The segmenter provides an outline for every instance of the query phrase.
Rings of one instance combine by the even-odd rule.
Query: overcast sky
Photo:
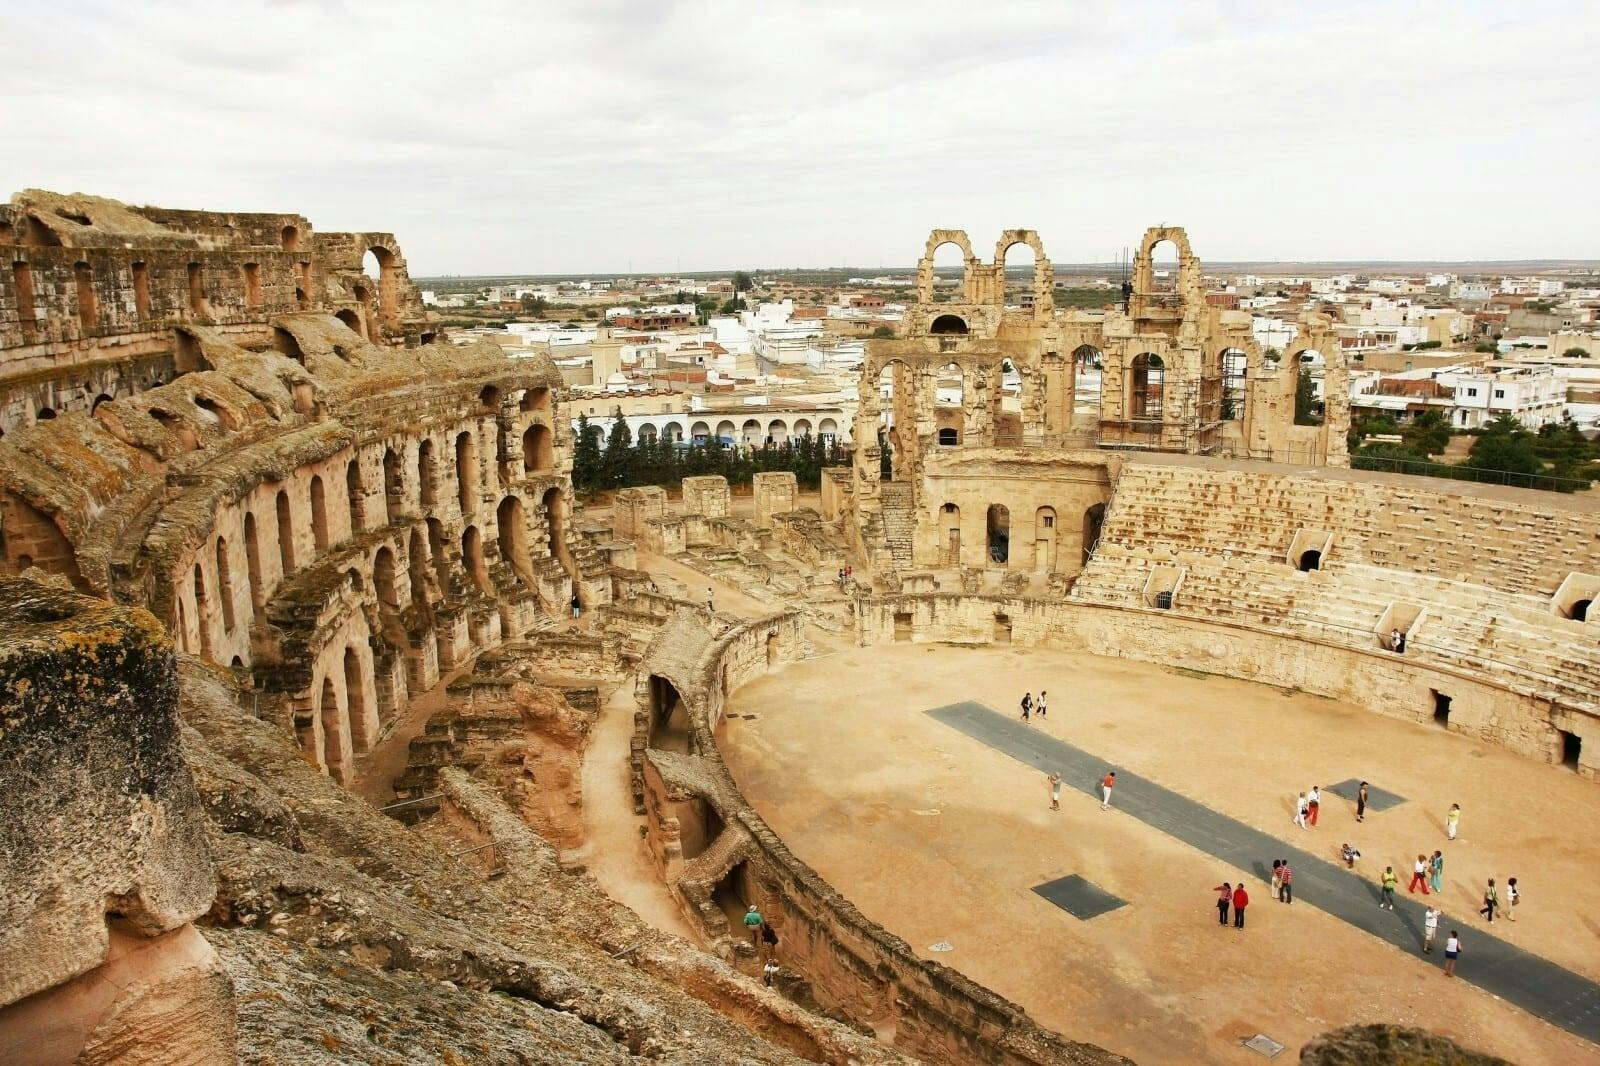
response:
[[[1004,227],[1036,228],[1056,261],[1107,260],[1154,223],[1182,224],[1208,260],[1600,257],[1599,3],[1145,3],[852,2],[389,2],[61,3],[0,4],[0,196],[31,186],[172,207],[304,213],[318,229],[395,231],[414,274],[687,270],[762,266],[910,264],[932,227],[965,227],[982,255]]]

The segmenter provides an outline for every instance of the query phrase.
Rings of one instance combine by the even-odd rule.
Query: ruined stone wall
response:
[[[478,649],[527,632],[542,615],[566,615],[576,580],[595,598],[604,559],[571,531],[570,433],[553,411],[561,380],[547,360],[508,360],[494,345],[379,348],[332,316],[299,312],[270,319],[271,344],[251,350],[208,327],[186,327],[197,369],[164,386],[10,434],[0,444],[0,566],[12,573],[35,564],[65,575],[86,590],[146,606],[167,622],[180,649],[247,674],[263,698],[262,712],[296,735],[314,764],[347,781],[357,755],[378,741],[413,697]]]
[[[664,628],[641,663],[640,716],[647,723],[655,712],[650,676],[669,678],[686,705],[690,726],[689,753],[649,750],[649,775],[637,785],[649,808],[652,845],[688,914],[720,939],[721,949],[740,965],[755,966],[748,943],[731,928],[721,900],[729,894],[756,903],[781,939],[775,953],[780,965],[803,976],[811,996],[897,1047],[928,1062],[1020,1064],[1122,1062],[1100,1049],[1069,1042],[1036,1026],[1020,1008],[944,966],[918,958],[909,946],[867,919],[790,851],[745,801],[717,751],[715,729],[732,692],[744,682],[800,654],[798,617],[791,611],[735,626],[715,638],[684,621]],[[705,809],[716,812],[715,824],[684,825]]]
[[[79,1062],[232,1061],[234,1031],[231,987],[213,951],[190,924],[209,909],[216,886],[200,802],[180,748],[177,683],[171,644],[153,616],[28,581],[0,578],[0,860],[7,874],[0,881],[0,1060],[11,1062]]]
[[[105,198],[27,190],[0,209],[0,433],[73,411],[90,412],[98,402],[137,394],[199,367],[182,327],[206,326],[248,347],[269,341],[273,316],[302,311],[338,312],[369,341],[414,346],[433,333],[392,234],[319,234],[299,215],[218,213],[130,207]],[[379,278],[370,280],[362,271],[362,257],[369,249],[379,260]]]

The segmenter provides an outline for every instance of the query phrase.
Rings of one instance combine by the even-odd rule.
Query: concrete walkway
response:
[[[931,717],[1037,770],[1061,772],[1064,784],[1100,800],[1100,783],[1108,769],[1118,770],[1109,819],[1129,815],[1234,867],[1252,872],[1264,883],[1270,879],[1270,861],[1286,857],[1294,868],[1294,903],[1314,906],[1405,951],[1421,956],[1423,905],[1401,892],[1394,911],[1379,908],[1378,869],[1360,876],[1129,772],[1024,723],[973,701],[927,711]],[[1600,1043],[1600,984],[1487,934],[1476,922],[1444,915],[1430,965],[1442,964],[1443,943],[1451,929],[1462,930],[1463,951],[1456,976],[1590,1042]],[[1409,880],[1410,869],[1397,871],[1403,884]],[[1265,886],[1257,899],[1265,903]]]

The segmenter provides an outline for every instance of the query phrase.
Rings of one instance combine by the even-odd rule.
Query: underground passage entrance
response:
[[[1576,733],[1565,730],[1557,730],[1562,742],[1561,763],[1566,767],[1575,771],[1579,769],[1579,764],[1581,752],[1581,737]]]
[[[650,745],[656,749],[686,754],[690,751],[687,711],[679,693],[669,680],[659,675],[650,675],[651,726]]]
[[[1321,557],[1320,551],[1312,549],[1302,553],[1296,565],[1301,572],[1308,572],[1320,569]]]
[[[1433,701],[1433,721],[1442,728],[1448,728],[1449,718],[1451,707],[1451,697],[1436,690],[1430,690]]]
[[[750,898],[746,882],[747,874],[746,862],[742,861],[732,867],[717,883],[712,894],[712,900],[726,916],[732,936],[738,937],[746,935],[743,923],[743,917],[749,904]]]
[[[1573,604],[1570,610],[1570,617],[1575,620],[1582,621],[1586,621],[1588,611],[1592,604],[1592,599],[1580,599]]]

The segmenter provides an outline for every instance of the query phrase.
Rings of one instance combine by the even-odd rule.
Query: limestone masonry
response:
[[[1040,1026],[1024,1008],[878,925],[794,853],[747,800],[724,759],[743,684],[851,643],[1014,644],[1157,662],[1336,697],[1377,713],[1428,722],[1591,777],[1600,769],[1600,506],[1580,498],[1347,470],[1347,372],[1327,319],[1303,315],[1293,351],[1262,351],[1245,314],[1208,304],[1185,232],[1153,227],[1141,242],[1123,309],[1097,316],[1054,309],[1052,267],[1032,230],[1007,230],[986,263],[960,231],[934,230],[918,269],[917,299],[897,335],[868,342],[851,465],[823,472],[820,493],[788,473],[757,473],[747,491],[715,475],[576,500],[567,391],[552,359],[446,335],[423,306],[391,234],[319,232],[301,215],[178,211],[29,189],[0,212],[0,726],[0,1061],[40,1063],[657,1062],[1111,1064],[1126,1058]],[[1305,1061],[1344,1061],[1345,1048],[1439,1048],[1428,1034],[1365,1027],[1319,1040]],[[1297,368],[1320,364],[1328,402],[1321,425],[1294,424]],[[1030,303],[1005,305],[1005,253],[1020,242],[1036,253]],[[950,243],[966,261],[958,294],[938,298],[932,256]],[[1076,368],[1103,367],[1099,403],[1079,404]],[[1180,254],[1174,282],[1157,279],[1152,249],[1169,240]],[[755,904],[776,943],[745,928]],[[844,696],[829,713],[869,714]]]

